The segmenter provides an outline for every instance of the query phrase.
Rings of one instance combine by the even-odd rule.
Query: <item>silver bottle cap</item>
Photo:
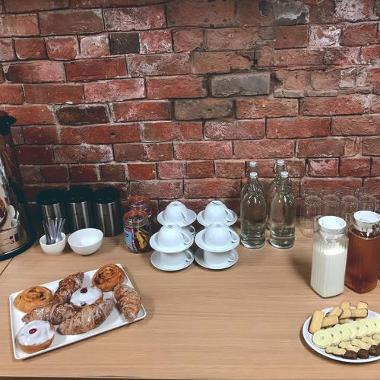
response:
[[[256,168],[257,164],[257,162],[255,161],[250,161],[249,163],[249,167],[252,169]]]
[[[281,178],[288,178],[289,177],[289,173],[286,171],[281,171],[280,176],[281,174]]]
[[[250,176],[251,179],[256,179],[258,177],[258,173],[256,172],[250,172],[249,176]]]

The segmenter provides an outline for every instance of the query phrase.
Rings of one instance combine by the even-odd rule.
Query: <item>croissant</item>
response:
[[[124,284],[120,284],[115,287],[114,292],[114,298],[115,296],[117,306],[119,310],[128,321],[132,321],[136,318],[139,311],[141,307],[141,298],[138,292],[133,288],[129,286]]]
[[[99,303],[85,306],[71,318],[65,320],[59,325],[57,330],[60,334],[65,335],[72,335],[81,334],[93,329],[97,327],[104,322],[111,313],[114,306],[114,301],[110,298]]]
[[[45,306],[37,308],[25,315],[22,319],[23,322],[28,323],[34,320],[41,320],[48,321],[54,325],[58,325],[66,319],[71,318],[78,311],[73,305],[69,304],[53,304],[51,303]]]
[[[71,296],[75,291],[81,287],[84,277],[84,272],[78,272],[78,273],[70,275],[59,282],[58,288],[53,297],[52,302],[54,304],[62,304],[69,303]]]

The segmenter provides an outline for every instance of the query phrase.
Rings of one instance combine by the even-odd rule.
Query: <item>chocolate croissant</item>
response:
[[[110,298],[99,303],[85,306],[71,318],[64,321],[59,325],[57,330],[60,334],[65,335],[72,335],[81,334],[91,330],[97,327],[104,322],[111,313],[114,306],[114,301]]]
[[[34,320],[39,320],[48,321],[54,325],[58,325],[66,319],[70,318],[76,314],[77,310],[73,305],[69,304],[53,304],[51,303],[43,307],[37,308],[25,315],[22,319],[23,322],[28,323]]]
[[[141,298],[138,292],[133,288],[129,286],[124,284],[120,284],[115,287],[114,292],[114,298],[115,296],[117,306],[119,310],[128,321],[132,321],[136,318],[139,311],[141,307]]]
[[[58,288],[53,297],[52,304],[62,304],[69,303],[71,296],[76,290],[80,288],[83,282],[84,276],[84,272],[78,272],[78,273],[70,275],[59,282]]]

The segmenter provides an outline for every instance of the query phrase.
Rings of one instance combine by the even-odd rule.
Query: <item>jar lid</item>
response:
[[[140,227],[145,225],[148,221],[148,216],[146,212],[139,210],[130,210],[125,213],[123,218],[124,220],[125,225],[129,227]]]
[[[359,230],[363,232],[372,231],[374,226],[380,223],[380,214],[377,213],[372,211],[358,211],[354,213],[354,217],[355,225],[358,229]]]
[[[320,218],[319,217],[318,223],[320,227],[323,232],[332,233],[336,233],[336,234],[345,232],[346,225],[346,221],[343,219],[339,217],[333,216],[324,216]]]

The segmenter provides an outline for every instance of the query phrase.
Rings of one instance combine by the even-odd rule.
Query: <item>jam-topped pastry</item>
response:
[[[71,304],[72,304],[77,307],[81,307],[94,304],[103,299],[103,294],[101,290],[96,287],[82,287],[74,292],[70,300]]]
[[[23,326],[18,333],[16,337],[16,341],[18,345],[24,352],[29,353],[33,353],[45,349],[50,346],[54,338],[55,333],[54,329],[49,322],[45,321],[36,320],[28,323]]]

